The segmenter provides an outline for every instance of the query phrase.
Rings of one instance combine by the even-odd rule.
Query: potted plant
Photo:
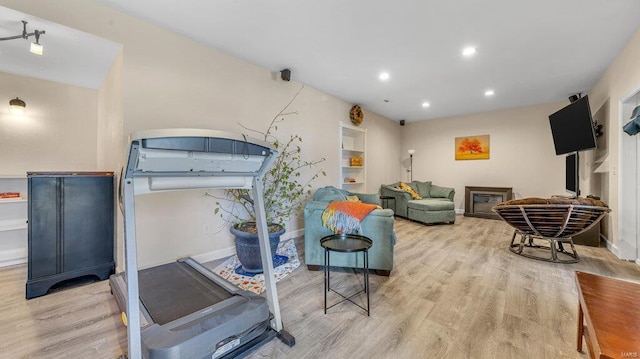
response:
[[[272,120],[270,124],[264,132],[240,125],[244,129],[259,135],[264,141],[272,144],[279,153],[271,168],[265,175],[263,179],[264,207],[268,226],[270,245],[273,259],[281,236],[285,231],[285,223],[301,211],[307,198],[311,192],[311,182],[321,175],[326,175],[322,169],[316,169],[318,164],[326,160],[324,158],[310,161],[303,160],[301,156],[302,151],[301,147],[302,139],[299,135],[295,134],[284,140],[278,139],[275,134],[278,128],[278,124],[284,121],[286,116],[297,115],[297,112],[285,112],[303,88],[302,86],[289,102]],[[232,222],[230,230],[235,237],[236,253],[244,271],[252,273],[262,273],[262,265],[258,240],[254,202],[250,195],[250,191],[245,189],[227,189],[223,198],[208,194],[216,199],[214,213],[221,216],[224,220]],[[312,173],[305,178],[305,170]]]

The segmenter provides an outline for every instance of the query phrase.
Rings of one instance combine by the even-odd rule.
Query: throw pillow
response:
[[[336,200],[341,201],[346,201],[346,196],[343,191],[335,187],[331,186],[325,186],[327,187],[320,188],[313,194],[312,200],[315,201],[325,202],[329,203]]]
[[[435,185],[431,185],[430,192],[430,197],[435,198],[448,198],[449,195],[451,191],[451,188],[443,187]]]
[[[347,195],[346,198],[347,201],[350,202],[355,202],[362,203],[362,202],[358,196],[356,195]]]
[[[417,190],[418,193],[421,197],[426,198],[430,197],[431,181],[424,182],[418,181],[413,181],[414,185],[416,186]]]
[[[403,182],[400,182],[397,187],[397,188],[407,192],[411,195],[413,199],[422,199],[422,198],[412,187],[407,184]]]

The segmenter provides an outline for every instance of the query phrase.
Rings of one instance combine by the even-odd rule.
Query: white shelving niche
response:
[[[19,192],[21,197],[16,199],[12,198],[0,199],[0,267],[8,266],[27,262],[27,220],[28,216],[27,185],[26,175],[0,175],[0,193],[13,192]]]
[[[366,193],[366,129],[357,127],[340,122],[339,138],[340,150],[340,171],[338,187],[353,192]],[[358,157],[361,159],[361,165],[354,163],[354,158],[356,162]]]

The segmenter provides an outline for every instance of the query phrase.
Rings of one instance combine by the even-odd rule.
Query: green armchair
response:
[[[322,214],[329,203],[335,200],[346,200],[346,196],[356,195],[363,203],[380,204],[379,194],[364,194],[348,192],[331,186],[327,186],[316,191],[313,196],[307,203],[304,210],[305,232],[305,261],[309,270],[319,270],[324,264],[324,249],[320,244],[320,239],[334,233],[322,224]],[[393,256],[396,239],[394,228],[394,222],[393,211],[389,209],[374,209],[362,222],[362,234],[373,241],[373,245],[369,252],[369,268],[375,270],[376,274],[389,276],[393,266]],[[356,256],[352,253],[331,253],[331,265],[339,267],[362,268],[362,256]]]

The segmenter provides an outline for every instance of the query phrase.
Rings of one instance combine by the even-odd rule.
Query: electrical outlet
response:
[[[202,233],[204,234],[208,234],[210,230],[210,228],[208,224],[204,224],[203,226]]]

